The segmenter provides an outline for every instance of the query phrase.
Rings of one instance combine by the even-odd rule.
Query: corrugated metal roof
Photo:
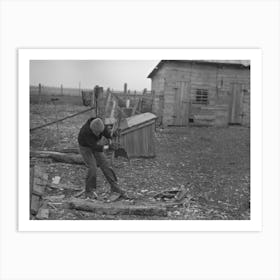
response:
[[[157,116],[151,113],[147,112],[148,113],[144,113],[132,116],[125,119],[120,123],[120,129],[123,130],[134,127],[135,126],[148,122],[157,118]]]
[[[152,78],[154,75],[163,65],[164,64],[168,62],[193,62],[195,63],[218,64],[232,65],[236,66],[238,65],[242,67],[249,68],[250,66],[250,60],[161,60],[148,76],[148,78]]]

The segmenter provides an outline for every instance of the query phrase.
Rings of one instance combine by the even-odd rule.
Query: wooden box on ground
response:
[[[125,119],[121,122],[120,127],[121,131],[120,140],[120,144],[124,147],[127,152],[129,158],[146,157],[154,157],[155,155],[154,133],[155,129],[155,122],[157,117],[151,113],[142,113],[144,114],[135,115],[131,117]]]

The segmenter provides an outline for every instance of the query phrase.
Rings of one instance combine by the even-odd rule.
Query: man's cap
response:
[[[97,135],[98,135],[103,132],[105,127],[103,121],[99,118],[95,118],[97,119],[92,120],[90,124],[90,128],[93,133]]]

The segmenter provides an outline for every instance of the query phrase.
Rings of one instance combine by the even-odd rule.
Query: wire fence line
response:
[[[72,115],[67,116],[63,118],[59,119],[55,121],[50,122],[40,126],[35,127],[30,129],[30,132],[33,132],[42,128],[55,124],[59,122],[61,122],[67,119],[72,118],[76,116],[93,110],[92,106],[91,108],[81,111]]]

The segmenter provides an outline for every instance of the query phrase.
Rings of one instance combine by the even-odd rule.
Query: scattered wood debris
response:
[[[37,216],[36,214],[36,219],[42,220],[50,218],[49,217],[49,209],[44,206],[42,206],[38,211]]]

